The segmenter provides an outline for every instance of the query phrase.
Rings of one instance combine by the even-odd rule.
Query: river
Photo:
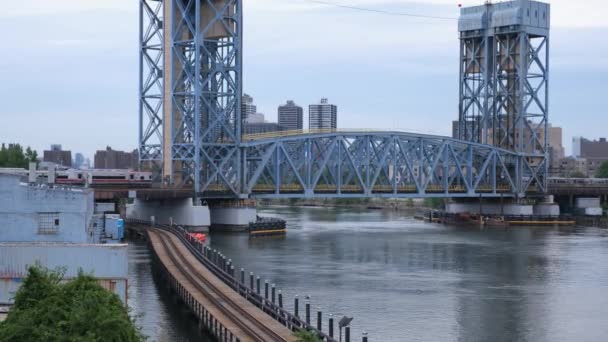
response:
[[[605,341],[608,333],[608,230],[592,228],[495,228],[484,230],[422,223],[400,213],[389,211],[358,211],[328,208],[272,208],[261,210],[261,215],[282,217],[288,221],[287,237],[250,239],[246,234],[214,234],[211,239],[212,247],[220,250],[238,266],[261,275],[284,290],[286,305],[291,306],[294,294],[311,296],[314,310],[320,305],[325,321],[328,314],[353,316],[352,341],[360,341],[362,331],[368,332],[371,341]],[[175,305],[157,287],[149,273],[148,256],[144,245],[131,246],[131,270],[130,303],[136,313],[146,313],[138,321],[152,341],[202,341],[185,319],[188,315],[175,309]]]

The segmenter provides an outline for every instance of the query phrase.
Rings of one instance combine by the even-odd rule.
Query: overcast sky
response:
[[[304,107],[326,96],[339,107],[339,128],[400,129],[450,135],[451,123],[458,116],[458,44],[457,21],[424,19],[379,14],[333,7],[301,0],[245,0],[245,91],[253,96],[260,112],[265,113],[268,119],[275,120],[278,105],[291,98]],[[137,146],[138,98],[138,0],[21,0],[6,2],[0,14],[0,142],[18,142],[42,150],[53,143],[61,143],[65,148],[92,157],[95,150],[109,145],[116,149],[132,150]],[[564,128],[564,141],[569,154],[572,136],[600,137],[608,135],[608,119],[605,99],[608,93],[608,2],[601,0],[552,0],[551,81],[550,122]],[[361,6],[381,10],[447,17],[458,17],[458,4],[475,5],[483,1],[431,0],[325,0],[339,4]]]

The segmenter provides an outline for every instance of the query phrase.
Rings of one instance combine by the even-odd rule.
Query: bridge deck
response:
[[[177,237],[170,233],[155,229],[148,229],[148,235],[152,246],[157,256],[171,276],[184,288],[186,292],[237,339],[242,342],[253,341],[295,341],[291,331],[269,316],[235,292],[196,260],[189,250],[185,248]]]

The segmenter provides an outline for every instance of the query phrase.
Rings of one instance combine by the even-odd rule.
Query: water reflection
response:
[[[594,229],[551,229],[521,228],[481,230],[425,224],[394,212],[378,211],[361,212],[323,208],[290,209],[281,208],[265,210],[264,215],[284,217],[288,222],[289,232],[285,238],[248,239],[246,235],[222,234],[212,236],[213,247],[219,248],[238,265],[262,275],[285,290],[287,296],[310,294],[313,298],[313,305],[320,305],[326,313],[355,315],[353,334],[358,337],[363,330],[369,331],[372,341],[544,341],[597,340],[608,335],[608,327],[602,323],[608,312],[606,291],[608,283],[608,240],[605,231]]]
[[[128,303],[137,319],[137,323],[141,328],[150,341],[166,342],[173,341],[181,342],[212,341],[209,337],[200,333],[197,328],[197,323],[182,304],[161,285],[159,279],[153,276],[150,254],[146,243],[138,240],[129,241],[129,296]]]

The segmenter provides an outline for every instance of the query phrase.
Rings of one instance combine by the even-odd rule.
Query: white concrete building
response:
[[[0,174],[0,272],[3,276],[0,280],[0,304],[10,305],[14,295],[28,271],[28,267],[37,264],[50,269],[65,267],[66,281],[76,276],[81,269],[99,279],[99,283],[116,294],[126,303],[128,275],[127,244],[106,244],[104,228],[104,221],[101,216],[94,215],[94,200],[93,193],[87,189],[78,189],[46,184],[24,183],[19,175]]]

